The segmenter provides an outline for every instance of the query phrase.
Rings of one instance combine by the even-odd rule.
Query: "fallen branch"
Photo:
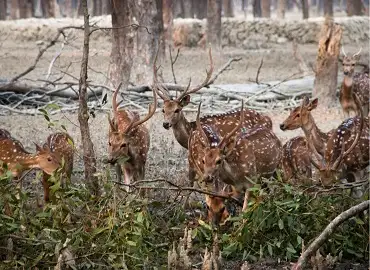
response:
[[[370,200],[367,200],[343,212],[334,219],[329,224],[324,230],[309,246],[301,255],[297,263],[292,266],[291,270],[298,270],[302,269],[308,258],[314,254],[320,247],[329,237],[340,224],[354,216],[364,211],[369,208],[370,204]]]

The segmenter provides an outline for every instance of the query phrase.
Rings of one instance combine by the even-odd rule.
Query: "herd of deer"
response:
[[[209,50],[210,68],[204,81],[199,85],[191,87],[190,81],[187,88],[179,97],[171,98],[169,93],[158,80],[156,58],[153,67],[153,82],[152,87],[154,102],[150,105],[148,113],[142,120],[138,113],[120,108],[117,102],[118,86],[113,95],[113,118],[108,117],[109,123],[109,163],[114,164],[124,176],[124,180],[127,185],[145,178],[145,166],[150,144],[149,129],[143,124],[154,115],[157,107],[157,94],[163,101],[163,127],[167,130],[171,128],[178,143],[188,150],[189,181],[192,186],[195,181],[209,190],[225,195],[238,197],[245,192],[243,208],[245,211],[250,194],[248,190],[260,177],[272,177],[279,168],[285,181],[293,183],[301,183],[312,179],[312,165],[318,170],[322,185],[327,186],[341,180],[356,181],[369,164],[369,85],[370,81],[368,73],[355,73],[354,70],[360,51],[352,56],[347,56],[344,51],[343,67],[345,75],[340,92],[340,104],[348,117],[336,128],[325,133],[318,128],[311,113],[318,106],[318,99],[309,100],[306,96],[300,106],[293,109],[288,117],[280,126],[281,131],[302,128],[305,136],[294,137],[283,145],[272,129],[272,122],[270,118],[253,110],[245,108],[242,102],[240,111],[230,111],[222,114],[200,117],[201,104],[199,104],[196,121],[188,122],[182,110],[190,101],[190,95],[208,85],[213,71],[213,64],[211,50]],[[14,177],[19,177],[25,170],[36,168],[43,170],[44,200],[49,201],[49,186],[48,179],[59,167],[67,179],[71,177],[74,151],[72,138],[66,133],[57,132],[49,136],[46,143],[41,147],[36,145],[37,152],[33,154],[26,151],[20,142],[13,138],[8,131],[0,129],[0,158]],[[206,195],[209,220],[217,224],[226,219],[229,215],[223,198]],[[219,190],[219,181],[225,185],[222,191]],[[357,116],[349,117],[351,111],[355,112]],[[5,171],[3,166],[0,170],[0,176]]]

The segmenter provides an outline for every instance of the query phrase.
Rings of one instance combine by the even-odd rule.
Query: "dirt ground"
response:
[[[262,56],[264,56],[264,63],[259,80],[264,81],[284,79],[296,72],[298,65],[292,55],[292,44],[275,45],[269,49],[250,51],[225,48],[221,54],[214,53],[214,61],[216,70],[222,66],[231,57],[242,57],[242,61],[233,64],[232,69],[222,74],[217,80],[217,84],[247,83],[249,78],[255,78],[258,65]],[[165,176],[182,183],[187,177],[187,153],[175,140],[172,130],[165,130],[162,126],[163,117],[159,111],[147,124],[150,130],[151,138],[151,145],[147,167],[147,178],[155,178]],[[35,152],[34,142],[41,144],[52,131],[43,117],[11,113],[0,110],[0,127],[9,130],[15,138],[19,139],[29,151]],[[38,51],[38,46],[34,43],[22,43],[4,39],[1,45],[0,56],[0,79],[8,79],[25,70],[33,61]],[[177,75],[180,83],[186,83],[191,75],[193,83],[203,79],[207,61],[207,53],[199,49],[183,49],[176,65]],[[106,76],[109,65],[109,58],[111,45],[92,41],[90,53],[89,72],[89,79],[100,84],[107,83]],[[98,169],[104,169],[106,165],[102,164],[102,159],[107,155],[108,123],[106,113],[97,111],[96,117],[89,120],[91,133],[98,161]],[[81,144],[78,121],[76,112],[68,112],[51,116],[51,120],[65,126],[73,138],[79,150],[75,158],[75,165],[74,172],[77,176],[82,173]],[[52,77],[56,77],[71,63],[68,72],[78,78],[82,48],[79,44],[75,46],[66,46],[61,56],[55,63]],[[327,131],[339,125],[343,119],[338,103],[334,108],[328,109],[320,107],[312,112],[317,124],[323,131]],[[273,130],[283,143],[294,136],[303,135],[301,130],[281,132],[278,125],[289,115],[289,111],[265,111],[273,121]],[[45,78],[51,60],[59,49],[58,45],[47,52],[34,71],[26,77],[31,80]],[[314,62],[318,46],[312,44],[300,46],[301,53],[307,62]],[[346,47],[346,52],[354,52],[358,50],[358,46],[363,46],[364,59],[369,59],[369,53],[368,44],[358,44]],[[169,64],[167,60],[164,66],[164,76],[170,81]],[[252,269],[285,269],[281,267],[257,266]],[[195,119],[195,113],[188,113],[187,117],[190,121]]]

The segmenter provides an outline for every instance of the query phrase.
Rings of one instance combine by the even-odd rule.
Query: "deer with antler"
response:
[[[120,166],[124,176],[125,183],[128,185],[133,181],[143,180],[145,176],[145,166],[150,145],[150,137],[148,129],[144,124],[147,121],[153,116],[156,110],[157,100],[156,92],[152,86],[154,101],[149,107],[149,110],[146,116],[142,120],[137,113],[131,111],[118,108],[117,101],[117,97],[121,84],[120,84],[115,91],[113,95],[113,99],[112,103],[113,107],[113,120],[108,116],[109,124],[109,156],[108,163],[115,164],[122,159],[126,159]]]
[[[210,84],[212,74],[214,68],[211,50],[209,48],[210,69],[206,73],[206,79],[200,84],[191,88],[191,79],[186,89],[175,99],[171,98],[169,92],[159,82],[157,72],[158,68],[154,68],[154,82],[157,86],[157,93],[164,102],[162,111],[164,116],[163,127],[168,130],[168,129],[172,128],[175,138],[182,147],[188,149],[188,142],[191,132],[196,128],[195,121],[189,122],[185,117],[183,110],[190,102],[190,95],[197,92]],[[232,130],[237,125],[240,114],[240,111],[231,111],[221,114],[205,116],[200,119],[201,124],[206,124],[216,126],[221,136],[224,136]],[[272,122],[270,118],[255,111],[254,110],[244,109],[244,127],[249,128],[259,125],[272,129]],[[192,184],[196,174],[192,166],[189,166],[189,179]],[[154,63],[156,66],[156,59]]]
[[[318,152],[323,155],[326,144],[328,140],[335,130],[333,129],[326,133],[321,131],[318,126],[317,126],[311,113],[311,111],[317,108],[318,104],[318,99],[316,98],[309,102],[309,98],[305,96],[302,101],[301,105],[293,109],[288,117],[284,121],[280,126],[281,131],[290,130],[294,130],[300,128],[302,129],[305,135],[307,141],[312,141],[313,144]]]
[[[348,117],[350,117],[350,112],[353,111],[358,115],[359,113],[359,109],[356,105],[352,93],[355,93],[359,98],[361,107],[365,116],[367,116],[369,112],[369,101],[370,81],[369,74],[364,72],[355,73],[355,67],[359,59],[362,47],[358,52],[351,56],[347,56],[344,50],[344,48],[342,45],[342,51],[344,56],[343,61],[343,68],[344,78],[341,86],[339,98],[340,103],[344,113]]]
[[[258,178],[262,176],[267,177],[272,176],[280,162],[281,152],[281,142],[270,128],[259,126],[249,129],[243,129],[244,118],[243,101],[239,122],[222,140],[215,127],[200,123],[199,117],[201,104],[199,104],[196,123],[197,128],[193,132],[189,140],[189,160],[192,160],[195,167],[203,182],[208,186],[213,183],[214,179],[218,179],[232,186],[236,197],[241,193],[245,191],[245,196],[243,210],[246,209],[249,196],[249,188],[254,185],[249,179],[253,177]]]
[[[64,184],[64,180],[70,181],[72,173],[73,168],[74,152],[74,142],[71,136],[65,132],[57,132],[48,136],[46,142],[43,146],[44,149],[49,149],[57,159],[62,168],[60,176],[63,184]],[[43,172],[43,179],[44,199],[47,203],[50,199],[49,191],[50,187],[49,178],[50,180],[50,176],[47,172]]]
[[[319,153],[309,140],[310,149],[317,159],[318,163],[311,157],[312,164],[319,170],[321,182],[324,186],[328,186],[344,178],[354,180],[354,181],[358,180],[358,176],[369,164],[369,146],[370,142],[369,135],[369,121],[368,117],[364,118],[362,109],[359,109],[360,115],[361,116],[347,119],[339,126],[329,139],[326,146],[323,157]],[[361,105],[360,100],[356,94],[352,94],[357,106]]]
[[[302,183],[305,184],[309,182],[308,179],[311,179],[312,175],[312,171],[310,158],[310,154],[307,142],[305,138],[301,136],[297,136],[292,138],[285,143],[282,148],[281,168],[283,172],[283,180],[286,182],[290,182],[294,184]]]

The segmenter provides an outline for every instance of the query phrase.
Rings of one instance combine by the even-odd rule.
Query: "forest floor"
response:
[[[260,81],[282,80],[297,72],[298,64],[292,54],[292,44],[278,45],[274,44],[270,49],[249,51],[231,48],[224,48],[222,52],[213,56],[216,70],[228,61],[229,57],[242,57],[241,61],[234,63],[231,70],[225,72],[217,79],[216,84],[248,83],[248,79],[254,79],[262,56],[264,56],[264,63],[260,75]],[[147,169],[147,179],[168,177],[178,183],[186,183],[187,175],[187,154],[175,140],[172,130],[165,130],[162,126],[163,113],[159,112],[147,122],[151,136],[151,144]],[[33,142],[40,143],[44,142],[52,130],[48,129],[48,125],[43,116],[33,116],[21,114],[8,113],[0,115],[0,127],[9,130],[15,138],[19,139],[29,151],[35,152]],[[1,79],[9,79],[21,72],[31,65],[38,51],[38,46],[33,42],[20,42],[4,39],[1,44],[0,61]],[[189,49],[183,48],[176,64],[176,69],[179,82],[185,84],[191,75],[193,83],[202,81],[208,59],[205,51],[200,49]],[[89,64],[89,80],[102,84],[107,83],[106,76],[108,69],[111,44],[92,41],[91,44]],[[98,168],[102,169],[106,166],[101,161],[107,155],[108,137],[108,123],[106,113],[97,111],[94,118],[90,117],[89,123],[92,137],[98,161]],[[77,179],[82,172],[81,143],[77,112],[68,112],[52,115],[51,120],[65,126],[75,142],[79,153],[75,158],[75,174]],[[325,132],[338,126],[343,118],[338,102],[330,109],[320,106],[312,112],[317,125]],[[68,72],[78,78],[79,74],[82,46],[67,46],[54,66],[55,73],[71,64]],[[294,136],[303,135],[302,130],[287,131],[283,132],[279,129],[279,125],[289,114],[289,110],[271,110],[263,112],[271,117],[274,131],[283,143]],[[47,51],[33,72],[26,76],[31,80],[43,78],[47,75],[49,63],[59,49],[57,46]],[[313,44],[300,45],[300,51],[306,61],[314,63],[317,51],[317,45]],[[286,269],[287,265],[273,265],[265,263],[254,266],[250,269]],[[169,63],[167,59],[164,68],[164,78],[170,79]],[[360,44],[345,47],[347,52],[356,52]],[[363,44],[364,59],[368,59],[368,44]],[[189,113],[185,116],[190,120],[195,120],[195,113]],[[366,269],[368,268],[342,267],[336,269]],[[197,196],[202,199],[201,195]]]

